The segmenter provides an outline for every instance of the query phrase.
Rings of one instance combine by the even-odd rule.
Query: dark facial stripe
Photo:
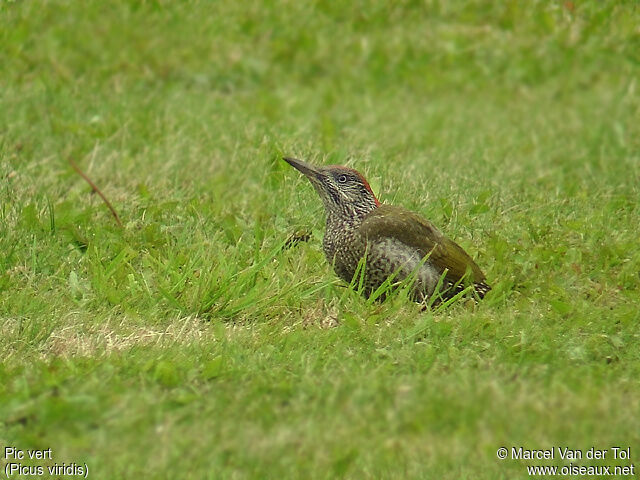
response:
[[[368,182],[361,173],[356,170],[351,168],[338,165],[332,165],[325,168],[338,169],[344,171],[345,173],[354,175],[359,178],[365,188],[370,192],[374,199],[376,206],[380,206],[381,204],[375,195],[370,186]]]

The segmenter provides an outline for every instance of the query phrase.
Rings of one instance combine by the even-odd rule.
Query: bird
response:
[[[399,206],[383,204],[378,200],[364,176],[354,169],[340,165],[316,166],[295,158],[284,156],[283,160],[303,174],[310,182],[322,201],[326,215],[326,226],[322,244],[325,256],[337,275],[347,283],[360,284],[362,292],[367,298],[385,299],[389,284],[395,285],[404,281],[409,282],[410,296],[414,301],[432,305],[452,298],[461,292],[470,293],[477,299],[482,299],[491,288],[487,283],[485,275],[464,249],[443,234],[429,221],[418,214]]]

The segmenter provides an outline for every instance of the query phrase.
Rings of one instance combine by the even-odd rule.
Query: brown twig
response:
[[[96,185],[94,183],[79,167],[70,157],[68,160],[71,165],[74,169],[91,187],[102,199],[111,212],[116,221],[119,227],[123,227],[121,222],[117,213],[109,201]]]

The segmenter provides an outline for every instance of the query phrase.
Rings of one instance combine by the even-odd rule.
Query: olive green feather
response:
[[[366,215],[359,229],[361,234],[370,241],[374,242],[387,238],[395,239],[417,250],[422,257],[429,255],[428,260],[441,271],[447,270],[446,279],[455,282],[461,279],[469,272],[474,283],[482,283],[485,279],[484,274],[470,256],[457,244],[445,236],[430,222],[418,215],[401,207],[386,205],[382,205]]]

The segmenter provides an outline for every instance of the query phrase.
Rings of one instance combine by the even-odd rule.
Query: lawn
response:
[[[640,34],[640,10],[635,2],[399,1],[131,2],[0,1],[0,451],[1,478],[64,465],[93,479],[136,478],[365,478],[528,479],[527,465],[640,467]],[[383,303],[369,302],[336,278],[321,251],[325,212],[309,182],[280,159],[284,154],[319,164],[342,163],[364,172],[381,201],[418,211],[466,249],[485,272],[493,290],[480,304],[459,301],[448,307],[424,312],[399,293]],[[582,459],[514,459],[511,447],[536,450],[568,447],[586,454]],[[103,201],[71,166],[77,163],[111,203],[122,221],[120,227]],[[585,458],[590,447],[607,451],[604,459]],[[613,447],[629,448],[629,458],[615,458]],[[500,446],[508,449],[508,459],[497,458]],[[43,458],[28,459],[38,448]]]

